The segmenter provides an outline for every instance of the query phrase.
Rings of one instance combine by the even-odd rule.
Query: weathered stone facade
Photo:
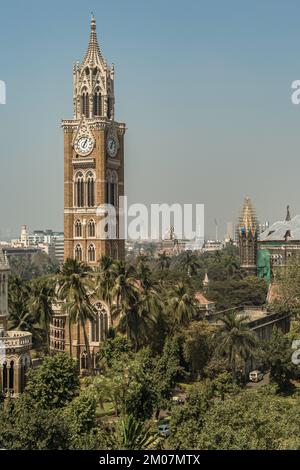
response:
[[[32,345],[32,337],[31,333],[20,331],[14,331],[8,330],[8,278],[10,270],[8,260],[0,249],[0,392],[4,398],[9,396],[14,397],[18,396],[23,390],[25,386],[25,377],[26,371],[31,362],[29,352]]]

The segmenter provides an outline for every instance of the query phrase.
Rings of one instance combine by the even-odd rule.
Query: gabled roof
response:
[[[300,241],[300,215],[296,215],[291,219],[288,218],[282,221],[278,221],[273,224],[266,230],[260,235],[260,242],[277,241],[281,241],[279,242],[288,241]]]

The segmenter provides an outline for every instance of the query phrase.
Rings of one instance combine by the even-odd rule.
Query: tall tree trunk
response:
[[[69,337],[69,353],[71,358],[73,357],[72,346],[72,323],[70,319],[70,317],[68,314],[68,321]]]
[[[88,368],[88,369],[91,374],[92,370],[92,364],[90,351],[90,347],[88,337],[86,330],[85,323],[83,320],[81,323],[82,325],[84,336],[85,345],[87,354]]]

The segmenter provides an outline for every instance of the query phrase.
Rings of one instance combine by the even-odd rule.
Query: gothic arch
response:
[[[76,238],[81,238],[82,236],[82,224],[80,220],[78,218],[75,222],[74,227],[74,234]]]
[[[87,189],[87,206],[90,207],[94,207],[95,205],[95,176],[93,172],[92,171],[88,171],[86,175]]]
[[[96,116],[101,116],[102,114],[102,98],[101,91],[99,86],[98,85],[95,89],[93,97],[93,115]]]
[[[96,235],[96,225],[94,220],[92,219],[91,218],[88,222],[87,226],[88,238],[94,238]]]
[[[75,247],[74,254],[75,259],[79,262],[82,262],[83,258],[83,253],[81,244],[77,244]]]
[[[90,341],[98,343],[98,342],[102,342],[106,339],[108,330],[110,325],[110,320],[109,311],[107,305],[103,302],[98,301],[94,304],[95,314],[95,319],[90,322]]]
[[[96,251],[95,246],[94,244],[90,244],[88,248],[88,262],[95,262],[96,260]]]
[[[75,194],[74,200],[75,206],[80,207],[78,208],[84,207],[85,200],[84,189],[85,184],[84,183],[84,176],[82,172],[81,171],[76,173],[74,180],[74,196]]]
[[[83,115],[87,118],[89,118],[89,94],[87,88],[88,87],[83,87],[81,93],[81,114]]]

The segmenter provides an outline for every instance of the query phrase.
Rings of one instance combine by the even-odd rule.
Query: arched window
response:
[[[110,186],[110,204],[115,207],[119,206],[118,205],[117,200],[117,189],[118,177],[116,172],[114,171],[113,170],[112,174]]]
[[[88,118],[89,116],[89,95],[86,87],[82,89],[81,106],[81,112],[84,116]]]
[[[75,182],[75,205],[78,207],[84,207],[84,178],[82,173],[80,172],[76,175]]]
[[[95,310],[96,310],[95,319],[91,321],[91,333],[90,338],[92,342],[103,342],[106,338],[109,326],[109,320],[108,313],[105,307],[101,302],[97,302],[94,306]]]
[[[92,172],[89,172],[87,175],[87,206],[90,207],[94,207],[95,203],[95,189],[94,176]]]
[[[2,374],[2,381],[3,391],[5,392],[7,388],[7,363],[5,362],[3,363]]]
[[[75,237],[82,237],[82,225],[80,220],[76,220],[75,225]]]
[[[87,369],[87,355],[86,351],[84,351],[81,356],[81,369]]]
[[[88,229],[88,238],[94,238],[95,236],[95,232],[96,232],[95,228],[95,224],[94,220],[90,220],[88,223],[87,227]]]
[[[101,116],[102,112],[102,108],[101,110],[102,104],[100,88],[98,87],[97,87],[94,93],[93,100],[93,115],[96,116]]]
[[[88,261],[91,262],[95,262],[96,258],[95,246],[92,244],[91,244],[88,249]]]
[[[112,171],[108,170],[106,173],[106,177],[105,196],[105,200],[107,204],[111,204],[112,206],[117,207],[118,205],[118,193],[117,189],[118,185],[118,176],[116,171]]]
[[[82,261],[82,249],[81,245],[77,244],[79,245],[76,245],[75,250],[75,259],[80,262]]]

